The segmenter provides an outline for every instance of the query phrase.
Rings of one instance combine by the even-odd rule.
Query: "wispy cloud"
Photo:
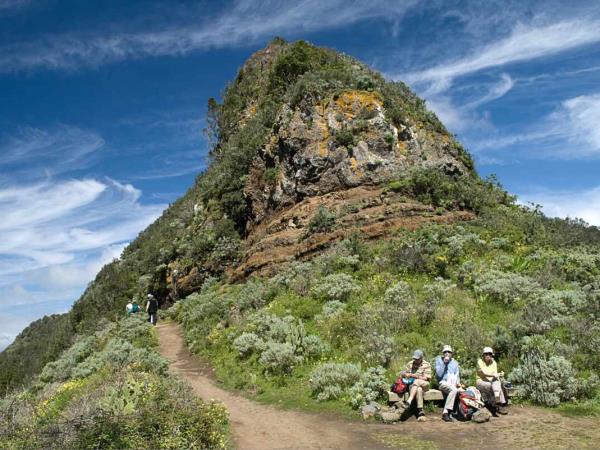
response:
[[[591,189],[572,191],[553,191],[543,190],[530,192],[519,195],[520,200],[526,202],[531,202],[543,205],[543,210],[545,214],[552,217],[573,218],[580,218],[592,225],[600,226],[600,186]]]
[[[448,89],[455,78],[487,69],[549,56],[578,47],[596,43],[600,41],[600,21],[585,19],[575,19],[542,26],[534,26],[518,24],[508,37],[488,44],[466,56],[427,69],[396,76],[410,83],[426,85],[429,94],[439,93]]]
[[[105,145],[104,139],[96,133],[71,126],[59,125],[53,128],[44,130],[27,126],[21,127],[14,135],[6,136],[0,140],[0,153],[2,157],[0,161],[0,169],[9,170],[28,177],[43,176],[47,177],[73,171],[90,165]]]
[[[336,0],[327,2],[316,0],[307,0],[300,2],[274,1],[255,2],[243,0],[214,17],[205,18],[192,25],[179,23],[168,28],[130,32],[98,33],[75,33],[56,35],[47,35],[37,41],[14,43],[0,47],[0,72],[9,72],[39,69],[75,69],[83,67],[95,67],[105,64],[124,60],[166,55],[181,56],[196,51],[239,45],[247,45],[268,39],[277,34],[295,34],[346,25],[374,18],[396,20],[415,4],[417,0],[399,0],[391,1],[377,0],[369,2]]]
[[[500,151],[504,149],[526,147],[526,157],[532,158],[559,159],[600,158],[600,130],[597,126],[600,122],[600,93],[571,98],[564,101],[551,113],[537,122],[533,123],[524,132],[497,137],[487,137],[483,140],[474,142],[474,148],[478,151]]]

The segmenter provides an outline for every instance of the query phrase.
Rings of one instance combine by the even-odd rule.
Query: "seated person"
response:
[[[126,306],[126,311],[128,316],[132,314],[134,314],[140,311],[140,308],[138,302],[137,304],[137,300],[133,299],[132,302],[128,303]]]
[[[500,378],[504,376],[504,372],[498,372],[497,364],[493,357],[494,353],[492,347],[485,347],[482,352],[482,356],[477,363],[477,376],[476,387],[481,393],[484,400],[488,405],[490,411],[494,417],[498,417],[498,414],[508,414],[504,408],[507,404]]]
[[[409,398],[404,403],[404,405],[407,409],[416,397],[417,403],[417,420],[421,421],[425,420],[425,415],[423,411],[423,404],[424,392],[429,389],[429,381],[431,377],[431,365],[423,359],[424,355],[422,350],[418,349],[414,351],[412,359],[407,365],[401,376],[409,380]]]
[[[442,355],[435,358],[435,367],[436,377],[438,381],[440,390],[447,395],[445,405],[443,410],[442,419],[447,422],[451,421],[449,414],[454,408],[457,393],[461,391],[460,378],[460,371],[458,362],[453,357],[453,351],[450,345],[444,345],[442,351]]]

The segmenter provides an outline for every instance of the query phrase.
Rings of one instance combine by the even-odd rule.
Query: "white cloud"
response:
[[[0,161],[0,168],[5,168],[13,172],[17,171],[28,176],[51,176],[86,167],[92,163],[99,152],[103,149],[105,142],[97,133],[70,126],[60,125],[48,130],[44,130],[27,126],[21,127],[15,135],[5,137],[0,142],[0,153],[2,157]]]
[[[445,91],[449,88],[455,78],[482,70],[553,55],[565,51],[581,46],[600,42],[600,22],[586,19],[575,19],[538,27],[519,24],[515,27],[510,36],[482,47],[468,56],[423,70],[405,74],[397,77],[404,79],[407,83],[424,84],[428,86],[427,91],[429,95]]]
[[[542,205],[545,214],[552,217],[571,218],[580,218],[592,225],[600,226],[600,186],[591,189],[576,191],[538,191],[519,195],[520,200],[524,202],[531,202]]]
[[[103,181],[86,179],[55,182],[49,181],[27,186],[12,187],[0,189],[0,216],[4,217],[0,224],[0,257],[24,258],[30,261],[33,268],[66,263],[75,260],[79,252],[97,251],[130,239],[160,214],[164,205],[143,206],[138,202],[141,192],[129,185],[124,185],[111,180]]]
[[[181,56],[191,52],[237,45],[246,45],[269,39],[278,33],[295,34],[347,25],[374,18],[383,18],[391,21],[396,20],[415,4],[417,0],[399,0],[391,1],[377,0],[369,2],[336,0],[327,2],[319,0],[306,0],[301,2],[271,1],[256,2],[245,0],[236,2],[233,8],[229,8],[216,17],[205,17],[203,22],[192,25],[178,24],[169,28],[149,31],[102,33],[76,33],[45,36],[37,41],[16,43],[0,47],[0,72],[9,72],[38,69],[75,69],[81,67],[94,67],[123,60],[166,55]]]
[[[526,156],[559,159],[588,158],[596,158],[600,157],[600,106],[600,93],[575,97],[562,102],[556,110],[524,131],[516,134],[489,138],[473,143],[473,147],[476,151],[499,150],[517,146],[526,146]]]

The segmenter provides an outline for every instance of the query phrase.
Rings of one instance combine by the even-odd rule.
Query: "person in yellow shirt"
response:
[[[482,353],[482,357],[477,362],[477,374],[476,387],[481,393],[484,400],[489,406],[491,412],[494,417],[498,417],[498,414],[507,414],[507,411],[503,407],[507,405],[500,378],[504,376],[504,372],[498,372],[497,364],[493,357],[494,353],[492,347],[485,347]]]

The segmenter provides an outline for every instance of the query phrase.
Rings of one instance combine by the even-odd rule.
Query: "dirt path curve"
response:
[[[169,360],[171,371],[180,375],[188,381],[197,395],[206,400],[214,399],[223,402],[229,411],[231,428],[234,442],[237,449],[244,450],[307,449],[380,449],[383,445],[371,439],[366,424],[333,420],[319,415],[293,411],[287,411],[257,403],[235,394],[217,387],[208,374],[207,367],[191,354],[187,348],[178,325],[171,322],[162,322],[157,327],[160,340],[160,354]]]

